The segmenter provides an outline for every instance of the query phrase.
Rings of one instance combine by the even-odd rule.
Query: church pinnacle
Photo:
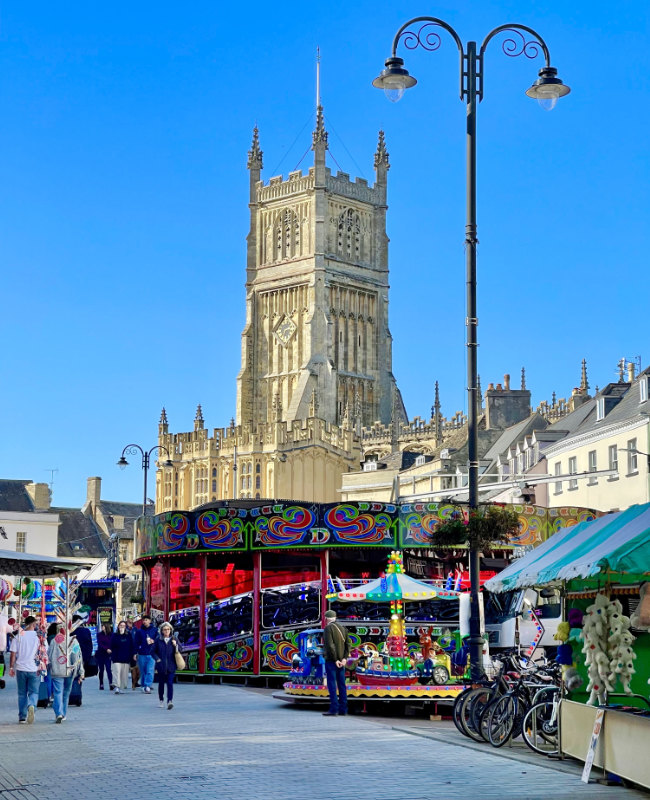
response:
[[[587,369],[586,360],[583,358],[581,368],[581,376],[580,391],[586,394],[588,392],[589,386],[587,375]]]
[[[195,416],[194,425],[195,430],[198,430],[204,428],[204,421],[201,404],[199,402],[196,412]]]
[[[374,158],[374,165],[375,169],[382,167],[387,170],[390,168],[389,155],[386,149],[384,130],[380,130],[379,132],[377,149]]]
[[[328,134],[325,128],[324,122],[323,107],[319,104],[317,108],[316,123],[316,127],[313,133],[313,142],[312,149],[316,149],[318,145],[324,146],[324,149],[328,149]]]
[[[263,167],[263,152],[260,148],[259,141],[259,132],[257,126],[255,126],[253,132],[253,136],[251,148],[248,153],[247,169],[252,169],[261,170]]]

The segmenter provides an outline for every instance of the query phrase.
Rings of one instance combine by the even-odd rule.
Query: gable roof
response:
[[[108,539],[90,517],[86,517],[79,509],[69,508],[51,508],[51,512],[59,514],[58,542],[57,551],[58,556],[88,557],[93,558],[103,558],[107,555]]]
[[[34,509],[32,501],[26,489],[26,485],[30,484],[32,480],[16,480],[0,479],[0,510],[14,512],[33,512]]]

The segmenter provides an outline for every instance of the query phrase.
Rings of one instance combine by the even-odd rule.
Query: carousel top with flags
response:
[[[327,595],[328,599],[349,602],[363,600],[380,603],[396,600],[426,600],[435,598],[448,599],[458,598],[460,592],[453,589],[449,581],[444,587],[431,585],[410,577],[404,573],[402,554],[394,550],[390,555],[386,571],[381,577],[353,589],[344,589]]]

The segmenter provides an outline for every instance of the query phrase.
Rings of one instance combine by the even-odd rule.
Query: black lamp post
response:
[[[483,100],[484,56],[487,45],[497,35],[505,32],[512,34],[502,42],[503,53],[512,57],[523,55],[531,59],[542,54],[546,62],[534,84],[525,92],[528,96],[537,99],[541,106],[549,110],[555,106],[557,99],[569,93],[570,89],[557,76],[557,70],[551,66],[549,50],[544,41],[533,29],[519,24],[502,25],[489,32],[477,51],[477,42],[471,41],[464,46],[456,31],[439,18],[425,16],[412,19],[398,30],[393,41],[391,57],[386,60],[385,68],[373,82],[373,86],[383,89],[393,103],[400,99],[406,89],[415,86],[417,82],[404,67],[404,60],[396,55],[401,40],[406,49],[422,48],[429,51],[436,51],[441,46],[440,28],[448,32],[456,43],[460,56],[460,99],[466,103],[466,233],[465,237],[466,259],[466,303],[468,407],[468,510],[471,515],[478,507],[478,394],[476,276],[476,246],[478,242],[476,218],[476,119],[477,101]],[[473,674],[477,675],[481,666],[481,647],[479,600],[480,582],[478,549],[472,546],[469,552],[470,592],[470,662]],[[422,23],[416,30],[408,30],[409,26]]]
[[[172,468],[173,464],[170,458],[170,453],[164,445],[156,446],[152,448],[148,451],[144,451],[143,448],[136,444],[130,444],[124,447],[120,458],[117,464],[121,469],[125,469],[129,464],[124,455],[135,455],[139,452],[142,457],[142,467],[144,479],[143,504],[142,511],[142,515],[146,517],[147,503],[147,493],[148,471],[150,464],[151,455],[156,451],[163,452],[168,456],[163,466]]]

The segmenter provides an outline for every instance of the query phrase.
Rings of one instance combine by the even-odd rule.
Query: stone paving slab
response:
[[[237,687],[193,684],[178,684],[174,710],[159,709],[156,695],[147,696],[138,691],[116,696],[98,690],[95,678],[84,685],[84,706],[70,708],[66,722],[55,726],[53,710],[37,710],[34,726],[18,726],[14,681],[0,692],[0,766],[9,786],[26,785],[24,800],[67,800],[73,796],[95,800],[141,800],[152,795],[163,800],[243,800],[284,800],[299,795],[314,800],[491,800],[571,800],[583,798],[594,800],[649,798],[645,792],[581,783],[576,775],[554,769],[552,762],[526,763],[497,755],[491,748],[472,750],[441,739],[425,738],[357,716],[323,718],[320,712],[294,708],[263,694]],[[24,799],[11,792],[0,792],[0,800]]]

